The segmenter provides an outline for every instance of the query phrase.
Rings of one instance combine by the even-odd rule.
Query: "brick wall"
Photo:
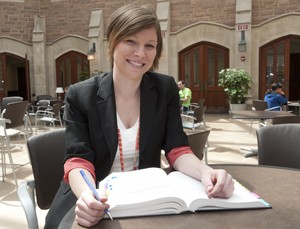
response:
[[[6,36],[21,40],[25,42],[32,42],[32,33],[34,22],[33,16],[38,14],[39,6],[39,0],[26,0],[25,3],[1,2],[0,3],[0,36]]]
[[[214,22],[222,24],[229,26],[235,26],[235,0],[221,0],[223,1],[217,0],[184,0],[186,1],[178,0],[171,0],[171,31],[174,32],[179,30],[191,24],[196,23],[200,21],[207,21]]]
[[[252,7],[252,24],[255,25],[259,24],[267,20],[286,13],[293,12],[300,12],[300,1],[298,0],[253,0]]]
[[[45,2],[41,7],[41,13],[46,16],[47,38],[47,42],[52,42],[57,39],[65,35],[70,34],[75,34],[80,36],[87,37],[89,28],[90,16],[91,10],[96,9],[102,9],[103,13],[105,29],[104,30],[106,31],[107,22],[111,13],[121,6],[125,4],[138,2],[140,5],[145,4],[150,4],[155,11],[156,4],[156,0],[142,0],[138,1],[128,0],[107,0],[103,1],[95,0],[73,0],[69,1],[54,2],[49,4],[49,2]]]
[[[33,26],[34,21],[33,17],[38,14],[46,17],[47,42],[50,43],[59,38],[66,35],[71,34],[87,37],[90,18],[90,11],[93,9],[103,9],[104,22],[105,28],[110,14],[123,4],[132,3],[144,4],[149,5],[155,10],[157,0],[103,0],[63,0],[55,2],[48,0],[25,0],[24,3],[4,2],[0,1],[0,36],[7,36],[31,43]],[[171,13],[171,31],[175,32],[191,24],[201,21],[209,21],[231,26],[235,26],[235,0],[170,0]],[[293,12],[300,12],[300,4],[299,0],[252,0],[252,8],[253,6],[252,16],[254,25],[284,13]]]

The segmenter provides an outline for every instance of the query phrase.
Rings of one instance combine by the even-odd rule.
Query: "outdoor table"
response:
[[[219,211],[212,211],[182,214],[178,215],[170,215],[130,218],[116,219],[112,221],[108,219],[100,221],[97,225],[91,228],[107,229],[105,228],[123,229],[127,228],[134,229],[145,229],[152,228],[167,229],[172,228],[176,229],[213,228],[253,228],[257,229],[262,228],[282,229],[283,228],[298,228],[300,224],[300,198],[299,194],[300,186],[300,170],[276,167],[271,167],[255,165],[211,165],[217,169],[224,169],[230,173],[235,179],[251,191],[259,195],[272,206],[272,209],[262,209]],[[61,223],[59,228],[70,228],[79,229],[83,228],[74,221],[75,216],[74,209],[71,209]]]

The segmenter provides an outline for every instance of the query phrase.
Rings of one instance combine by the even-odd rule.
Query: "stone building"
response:
[[[300,0],[294,0],[142,0],[138,1],[124,0],[112,0],[108,1],[94,0],[0,0],[0,97],[15,95],[20,95],[25,99],[31,101],[34,95],[49,94],[56,98],[55,91],[57,87],[64,87],[83,79],[87,74],[100,71],[110,71],[111,67],[107,55],[106,29],[109,16],[114,10],[126,3],[136,3],[142,5],[146,5],[155,11],[160,21],[164,40],[164,49],[158,71],[173,76],[175,80],[184,79],[193,92],[193,101],[204,98],[209,109],[222,111],[227,109],[226,96],[222,88],[217,86],[218,72],[223,68],[243,68],[252,76],[254,84],[250,93],[249,97],[262,99],[265,92],[273,81],[280,81],[291,100],[300,100]],[[88,61],[87,54],[90,50],[94,53],[94,59]]]

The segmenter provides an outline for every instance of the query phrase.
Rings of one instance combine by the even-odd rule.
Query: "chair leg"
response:
[[[10,140],[8,137],[6,140],[6,149],[9,159],[12,169],[13,173],[13,175],[15,182],[17,188],[18,186],[18,184],[16,175],[15,168],[12,157],[10,150]],[[5,155],[4,156],[5,158]]]
[[[205,160],[205,164],[208,164],[207,151],[208,151],[206,146],[204,149]]]
[[[2,169],[2,180],[4,183],[4,177],[6,173],[5,164],[6,163],[5,160],[5,152],[4,147],[3,140],[2,138],[1,145],[1,155]]]

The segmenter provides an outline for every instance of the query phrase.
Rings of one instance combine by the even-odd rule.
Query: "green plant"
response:
[[[218,85],[224,87],[224,91],[228,94],[230,104],[238,104],[245,103],[245,97],[248,93],[248,92],[251,88],[252,82],[253,84],[251,77],[245,70],[241,69],[232,69],[228,68],[226,69],[222,69],[219,73]]]

